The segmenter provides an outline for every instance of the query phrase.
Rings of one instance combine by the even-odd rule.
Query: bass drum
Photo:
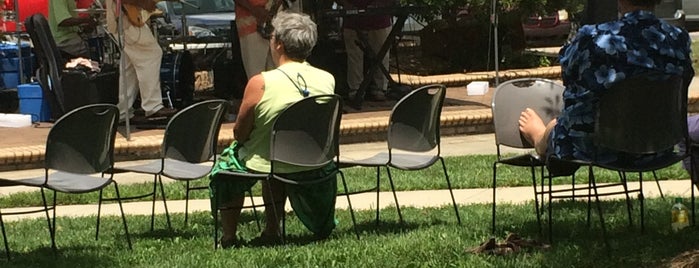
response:
[[[194,85],[194,67],[191,54],[187,51],[177,51],[173,52],[164,52],[161,64],[160,75],[163,103],[177,109],[181,109],[193,103]]]

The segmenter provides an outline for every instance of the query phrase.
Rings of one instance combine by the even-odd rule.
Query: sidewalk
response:
[[[442,138],[443,156],[449,156],[476,154],[495,154],[494,134],[482,134],[478,135],[465,135]],[[447,190],[430,190],[428,191],[410,191],[398,192],[398,198],[401,206],[430,207],[450,205],[451,200]],[[498,204],[509,203],[519,204],[533,201],[533,190],[531,186],[524,187],[501,187],[497,189],[497,200]],[[492,188],[483,188],[481,189],[458,189],[454,190],[455,199],[459,205],[480,204],[487,204],[492,202]],[[370,143],[350,144],[341,146],[341,153],[349,157],[369,154],[383,149],[386,145],[380,142]],[[95,215],[97,210],[96,204],[84,205],[59,206],[56,211],[58,217],[78,217]],[[661,181],[663,193],[667,196],[689,196],[690,184],[687,179],[677,181]],[[353,208],[357,210],[372,210],[376,208],[375,193],[365,193],[351,196]],[[124,211],[129,215],[150,215],[151,202],[131,202],[124,204]],[[122,185],[128,183],[148,182],[152,181],[152,176],[127,173],[115,175],[115,180]],[[43,170],[25,170],[0,173],[0,177],[13,178],[41,174]],[[190,212],[197,211],[210,211],[210,204],[208,199],[189,201]],[[655,198],[660,196],[653,180],[644,182],[644,194],[646,198]],[[184,200],[169,200],[168,205],[169,213],[184,213]],[[390,192],[381,192],[380,197],[381,208],[394,206],[393,198]],[[3,216],[5,221],[14,221],[31,218],[42,218],[45,214],[38,214]],[[117,203],[103,205],[102,211],[103,215],[120,215]],[[35,190],[21,187],[5,187],[0,189],[0,197],[20,191]],[[340,209],[347,209],[347,201],[345,197],[338,197],[336,207]],[[156,205],[156,213],[164,213],[162,202],[158,201]],[[484,172],[483,180],[491,181],[490,172]],[[258,196],[255,201],[258,205],[263,201]],[[630,187],[635,188],[639,183],[630,183]],[[505,153],[512,152],[520,152],[517,150],[506,150]],[[527,172],[523,170],[523,176],[528,176]],[[8,212],[15,209],[2,209]],[[173,182],[165,178],[164,182]],[[291,210],[287,202],[287,210]],[[617,196],[607,198],[621,198]],[[246,198],[246,204],[250,200]]]

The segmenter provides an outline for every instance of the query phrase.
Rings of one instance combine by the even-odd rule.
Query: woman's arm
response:
[[[261,99],[264,93],[264,77],[259,73],[251,78],[246,86],[234,129],[234,137],[238,142],[243,143],[248,140],[253,128],[255,117],[255,108]]]

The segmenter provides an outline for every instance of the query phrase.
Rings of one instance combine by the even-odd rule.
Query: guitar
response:
[[[129,22],[133,25],[137,27],[141,27],[146,24],[149,18],[154,15],[159,15],[163,13],[160,9],[153,9],[153,11],[148,11],[148,9],[153,8],[156,2],[163,1],[161,0],[149,0],[143,1],[133,0],[129,1],[125,0],[122,3],[123,9]]]
[[[261,24],[258,24],[257,29],[258,33],[265,39],[270,39],[271,35],[273,31],[273,27],[271,23],[272,20],[282,5],[283,3],[285,9],[289,7],[285,0],[274,0],[267,18],[265,22]]]

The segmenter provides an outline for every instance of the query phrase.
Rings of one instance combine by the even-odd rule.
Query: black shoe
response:
[[[177,113],[177,110],[172,108],[164,107],[154,113],[150,115],[146,116],[146,118],[165,117],[170,117]]]

